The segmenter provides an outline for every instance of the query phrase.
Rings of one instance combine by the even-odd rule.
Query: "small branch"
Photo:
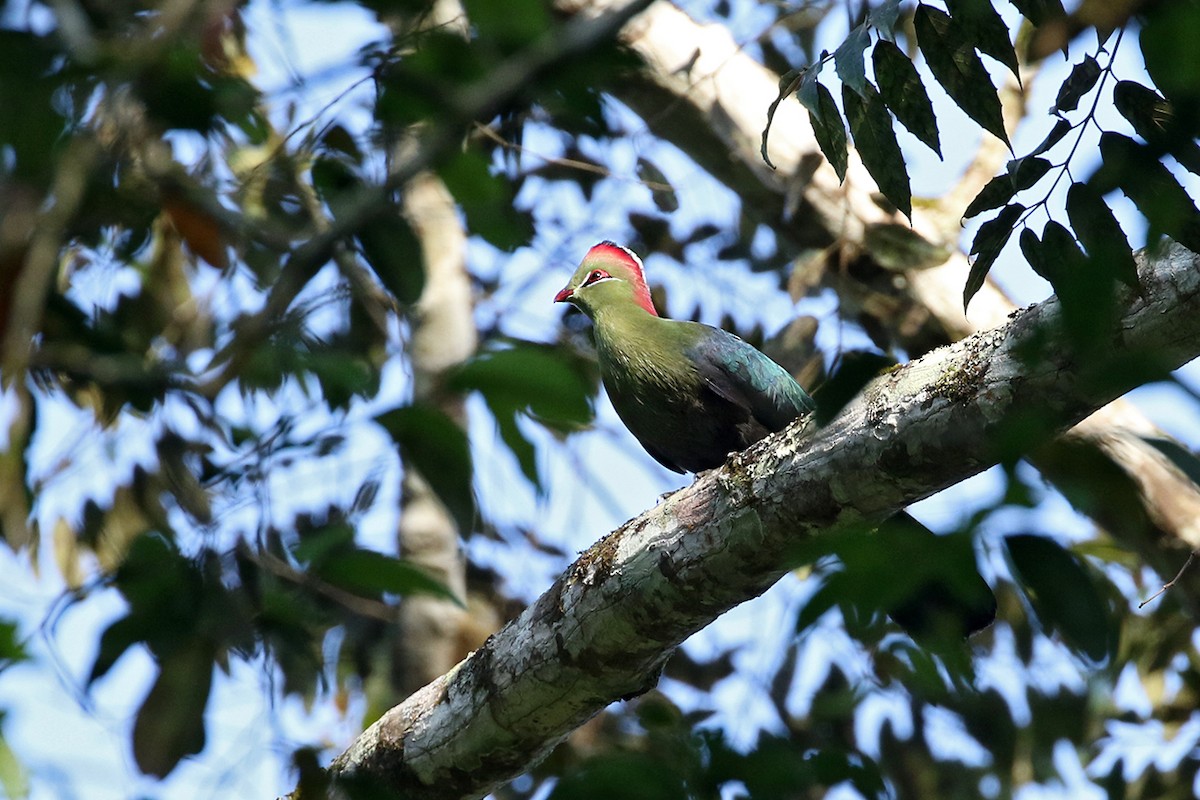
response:
[[[250,560],[277,577],[299,586],[312,590],[352,612],[362,616],[376,619],[392,625],[396,620],[396,609],[384,603],[365,598],[316,578],[312,574],[298,571],[282,560],[266,552],[253,553],[247,548],[243,548],[242,554]]]
[[[1152,595],[1138,605],[1139,610],[1171,588],[1180,580],[1197,556],[1197,551],[1192,551],[1183,565],[1175,576]]]

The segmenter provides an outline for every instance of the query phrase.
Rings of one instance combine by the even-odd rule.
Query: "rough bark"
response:
[[[1060,306],[1054,298],[1013,315],[1007,324],[934,351],[876,380],[828,426],[818,429],[802,420],[755,446],[600,540],[580,557],[532,606],[463,662],[389,712],[334,761],[333,771],[373,781],[408,798],[479,797],[534,764],[572,729],[615,700],[653,687],[663,662],[680,642],[733,606],[761,593],[790,569],[789,553],[797,540],[875,521],[988,467],[997,458],[991,447],[997,432],[1014,419],[1038,418],[1048,433],[1071,426],[1134,385],[1135,378],[1109,374],[1101,383],[1057,339]],[[1121,297],[1118,319],[1107,334],[1114,354],[1152,357],[1164,367],[1177,367],[1200,354],[1200,256],[1173,245],[1160,258],[1139,264],[1144,292]]]
[[[770,156],[778,168],[772,171],[759,156],[760,137],[769,104],[778,95],[779,77],[756,61],[735,42],[725,26],[699,24],[669,2],[656,2],[624,26],[620,38],[641,57],[644,68],[613,89],[616,95],[640,114],[656,133],[676,144],[740,197],[748,214],[769,225],[793,254],[820,248],[815,275],[793,274],[794,283],[819,282],[836,289],[845,309],[862,311],[887,328],[892,339],[912,354],[1002,323],[1016,307],[990,279],[971,302],[969,316],[963,312],[961,299],[968,263],[956,240],[958,228],[944,224],[948,216],[957,219],[963,208],[916,206],[911,225],[876,197],[874,183],[853,154],[846,181],[840,184],[820,153],[804,110],[793,98],[783,101],[777,110],[770,136]],[[1056,446],[1042,449],[1031,459],[1049,480],[1060,483],[1066,453],[1081,445],[1094,448],[1118,465],[1137,488],[1138,514],[1131,516],[1126,496],[1100,494],[1087,512],[1163,574],[1172,576],[1190,551],[1200,548],[1200,490],[1144,439],[1168,438],[1128,402],[1120,401],[1080,423]],[[558,0],[559,7],[585,16],[623,6],[626,0]]]

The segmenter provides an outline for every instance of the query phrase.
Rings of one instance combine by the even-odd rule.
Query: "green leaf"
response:
[[[509,53],[530,44],[549,29],[551,21],[546,4],[540,0],[506,0],[502,3],[497,3],[492,0],[464,0],[463,5],[467,12],[467,16],[481,41],[500,45],[501,52]]]
[[[1113,96],[1116,109],[1151,147],[1172,154],[1180,164],[1194,174],[1200,175],[1200,147],[1195,140],[1194,133],[1184,121],[1179,118],[1173,105],[1152,89],[1131,81],[1119,81],[1114,88]]]
[[[1094,88],[1102,72],[1100,65],[1091,55],[1086,55],[1082,61],[1074,65],[1071,72],[1059,89],[1052,113],[1058,113],[1075,110],[1083,96]]]
[[[648,753],[616,751],[591,758],[561,776],[549,796],[550,800],[608,800],[619,797],[623,800],[686,800],[689,796],[684,786],[679,765],[675,765],[668,761]]]
[[[214,652],[210,644],[197,638],[188,647],[179,649],[160,661],[160,672],[137,713],[132,734],[133,751],[137,765],[143,773],[161,778],[169,774],[183,758],[200,752],[205,746],[204,712],[211,687]]]
[[[872,55],[875,76],[879,84],[879,92],[885,103],[901,124],[922,142],[940,156],[942,155],[936,121],[930,101],[916,69],[906,55],[892,41],[880,40],[875,45]]]
[[[903,155],[899,147],[886,106],[873,85],[868,82],[862,95],[843,85],[843,102],[855,145],[867,170],[875,180],[884,196],[911,220],[911,189]]]
[[[1099,192],[1089,184],[1074,183],[1069,189],[1066,202],[1066,208],[1074,231],[1096,267],[1100,267],[1098,280],[1113,277],[1131,287],[1136,288],[1139,284],[1136,265],[1131,248],[1125,235],[1112,212]]]
[[[29,781],[25,769],[2,735],[0,735],[0,791],[11,800],[25,800],[29,795]],[[0,715],[1,723],[4,715]]]
[[[969,304],[970,300],[982,286],[991,267],[1007,242],[1013,231],[1014,226],[1025,210],[1024,206],[1018,203],[1012,203],[1002,209],[995,218],[981,225],[974,238],[971,249],[971,255],[975,256],[964,289],[964,310]]]
[[[1008,28],[990,0],[947,0],[947,7],[955,22],[962,26],[965,39],[972,41],[977,50],[994,58],[1007,66],[1014,76],[1019,76],[1019,66]]]
[[[863,94],[866,90],[866,77],[864,57],[865,49],[870,45],[870,38],[865,25],[859,24],[834,52],[834,62],[837,73],[843,84],[849,87],[859,94]]]
[[[357,238],[365,259],[387,290],[401,303],[408,305],[415,303],[419,298],[424,286],[425,279],[423,255],[420,243],[408,222],[402,215],[389,213],[374,219],[358,231]]]
[[[1150,224],[1148,239],[1152,242],[1164,233],[1194,251],[1200,251],[1200,214],[1191,198],[1176,179],[1147,146],[1140,144],[1121,134],[1105,132],[1100,139],[1101,166],[1089,181],[1103,193],[1114,187],[1119,187],[1134,203]]]
[[[925,5],[919,5],[914,16],[914,25],[920,49],[932,73],[954,101],[965,113],[1011,148],[1004,126],[1001,105],[998,94],[974,48],[974,43],[965,36],[961,26],[957,25],[951,17],[943,12]]]
[[[437,580],[416,564],[375,551],[356,548],[333,553],[315,566],[316,574],[328,582],[362,595],[375,596],[385,593],[402,595],[427,594],[449,600],[462,607],[466,605],[444,584]]]
[[[465,535],[475,528],[475,505],[472,484],[472,467],[470,450],[466,433],[446,415],[437,409],[422,405],[411,405],[390,410],[377,416],[376,420],[389,434],[398,446],[406,465],[415,469],[429,484],[453,518],[461,534]]]
[[[1027,534],[1005,536],[1005,542],[1015,576],[1042,624],[1060,633],[1068,645],[1087,656],[1094,662],[1102,662],[1116,653],[1117,636],[1109,615],[1109,611],[1092,579],[1078,559],[1047,537]]]
[[[805,103],[818,145],[838,176],[840,181],[844,180],[848,166],[848,142],[846,132],[841,115],[831,94],[827,88],[814,79],[809,83],[807,74],[798,96],[804,104],[805,87],[811,87],[811,94],[814,99]]]
[[[591,399],[596,384],[584,364],[561,348],[521,341],[508,348],[481,352],[460,367],[448,378],[447,385],[455,391],[479,391],[491,406],[527,413],[550,427],[566,432],[576,430],[590,422],[593,414]]]
[[[0,620],[0,670],[15,663],[26,660],[28,656],[17,637],[18,631],[17,624],[6,620]]]
[[[1145,65],[1156,87],[1167,97],[1179,103],[1181,108],[1195,108],[1195,104],[1200,98],[1200,49],[1196,45],[1195,31],[1200,30],[1200,5],[1190,2],[1157,3],[1155,7],[1148,7],[1143,17],[1144,23],[1138,34]]]
[[[999,207],[1007,203],[1019,192],[1032,187],[1048,172],[1051,166],[1050,162],[1042,158],[1026,157],[1009,161],[1005,172],[992,179],[971,202],[963,214],[964,218],[969,218],[987,210]]]
[[[502,250],[512,250],[528,242],[532,235],[532,224],[528,214],[517,211],[512,185],[501,175],[492,174],[487,160],[483,153],[473,149],[462,151],[438,168],[438,173],[463,211],[469,231]]]
[[[900,0],[886,0],[878,6],[870,11],[867,16],[867,24],[876,29],[880,35],[889,40],[894,40],[895,34],[895,26],[899,18],[900,10]]]

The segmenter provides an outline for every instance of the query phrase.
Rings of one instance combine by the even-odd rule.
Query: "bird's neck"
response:
[[[623,369],[641,370],[645,369],[670,370],[681,360],[685,343],[682,339],[683,330],[680,323],[651,314],[634,304],[599,309],[592,317],[598,346],[614,365],[621,364]]]

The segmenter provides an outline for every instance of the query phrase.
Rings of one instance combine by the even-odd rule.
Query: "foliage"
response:
[[[540,285],[500,266],[531,241],[576,241],[551,199],[560,193],[598,218],[613,194],[629,195],[616,225],[636,248],[681,262],[696,256],[798,294],[792,252],[750,208],[695,224],[686,185],[672,183],[679,154],[665,147],[638,151],[632,179],[619,168],[634,113],[620,102],[641,65],[611,34],[533,0],[502,3],[464,2],[468,25],[432,24],[426,2],[359,4],[387,26],[353,65],[370,91],[304,120],[253,79],[244,5],[185,3],[181,13],[129,4],[32,5],[27,19],[5,12],[0,47],[0,366],[8,412],[0,472],[0,533],[21,554],[48,543],[67,587],[56,616],[103,596],[121,598],[123,613],[104,627],[80,691],[94,691],[132,650],[150,652],[157,670],[137,709],[129,740],[139,770],[162,778],[206,746],[215,672],[241,661],[278,676],[277,696],[331,704],[362,696],[394,656],[396,610],[417,594],[470,606],[441,580],[363,533],[400,512],[378,499],[409,468],[422,474],[469,546],[476,592],[500,608],[515,594],[469,545],[485,540],[566,563],[536,525],[557,481],[546,464],[594,421],[599,385],[581,334],[531,342],[503,318],[504,301]],[[502,796],[530,797],[553,785],[552,797],[796,797],[847,785],[866,797],[1011,796],[1026,783],[1061,784],[1063,742],[1113,797],[1188,797],[1200,764],[1194,755],[1135,771],[1112,754],[1117,723],[1181,729],[1195,720],[1194,617],[1176,592],[1135,614],[1129,596],[1154,582],[1122,537],[1098,532],[1071,544],[1036,523],[989,544],[982,531],[1007,512],[1023,513],[1045,495],[1017,456],[1029,448],[1027,431],[1004,431],[995,446],[1006,454],[1005,497],[945,534],[868,532],[794,555],[811,591],[795,607],[782,653],[757,678],[767,696],[764,729],[744,743],[706,722],[714,686],[731,676],[733,656],[674,658],[666,675],[703,698],[691,703],[657,692],[605,715],[591,743],[572,740]],[[997,84],[1074,39],[1097,42],[1061,82],[1045,139],[1009,162],[958,215],[992,215],[974,232],[963,303],[969,303],[1011,241],[1060,298],[1072,346],[1103,357],[1091,335],[1111,311],[1114,293],[1137,283],[1130,241],[1113,212],[1118,191],[1146,218],[1150,246],[1168,236],[1200,251],[1200,214],[1178,176],[1200,173],[1200,76],[1193,53],[1200,3],[1128,4],[1099,28],[1054,0],[1013,2],[1022,28],[1013,45],[1008,4],[979,1],[855,4],[851,29],[831,52],[811,52],[818,21],[793,26],[775,6],[745,0],[696,10],[729,27],[746,6],[780,17],[759,51],[788,69],[772,112],[795,93],[838,179],[847,177],[850,142],[889,205],[911,218],[916,203],[896,122],[937,156],[950,148],[949,116],[930,100],[931,80],[979,127],[1010,146]],[[405,205],[417,176],[437,176],[481,259],[472,263],[477,353],[418,393],[412,340],[428,280],[420,217]],[[877,348],[813,354],[812,336],[790,355],[824,378],[818,414],[825,421],[896,355],[943,342],[944,330],[902,340],[896,314],[846,301],[837,313]],[[934,579],[952,587],[950,607],[978,602],[979,551],[999,602],[999,623],[972,641],[904,632],[895,622]],[[63,405],[87,416],[86,434],[56,445],[68,467],[42,469],[35,443],[61,434],[45,427]],[[1081,462],[1068,498],[1086,513],[1091,492],[1134,492],[1106,463]],[[530,529],[509,522],[480,496],[487,481],[531,496]],[[1126,673],[1166,687],[1143,716],[1126,710],[1112,690]],[[1077,151],[1109,106],[1130,126],[1099,135],[1100,168],[1083,177]],[[29,634],[0,619],[0,674],[24,667]],[[0,788],[20,797],[28,777],[0,737]],[[714,314],[695,281],[678,280],[657,298],[697,297],[694,316]],[[1148,76],[1120,74],[1116,53],[1137,38]],[[1155,444],[1194,481],[1200,467],[1186,447]],[[100,490],[70,485],[81,470],[111,478]],[[601,496],[603,483],[576,461],[578,483]],[[1041,679],[1048,663],[1066,664],[1072,680]],[[295,763],[311,778],[312,749],[296,747]],[[1010,681],[983,678],[1000,663],[1020,672]],[[125,455],[133,436],[150,440],[149,454]],[[855,657],[838,661],[820,642],[835,641]],[[896,555],[921,568],[895,579]],[[815,685],[802,670],[817,659],[825,671]],[[947,727],[968,753],[946,752]],[[363,459],[365,437],[387,446]],[[867,711],[885,719],[863,736]],[[720,177],[721,161],[692,165]],[[471,425],[451,411],[467,402]],[[492,429],[495,451],[478,457]],[[497,452],[517,465],[502,473]]]

